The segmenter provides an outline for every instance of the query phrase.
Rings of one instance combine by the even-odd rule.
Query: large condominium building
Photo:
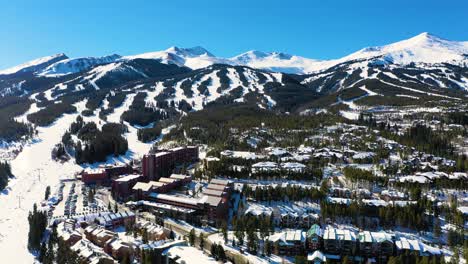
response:
[[[192,162],[197,160],[199,152],[197,146],[189,146],[185,147],[180,147],[167,150],[163,151],[153,154],[148,154],[143,157],[142,161],[142,165],[143,177],[148,181],[152,181],[157,180],[162,177],[169,176],[172,172],[175,167],[180,164]]]

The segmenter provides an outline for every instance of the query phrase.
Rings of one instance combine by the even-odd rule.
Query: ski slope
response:
[[[27,239],[29,227],[27,217],[29,212],[32,208],[34,203],[39,203],[43,200],[46,187],[51,186],[53,193],[61,177],[69,177],[83,169],[72,161],[67,162],[62,164],[51,159],[51,151],[55,144],[58,144],[64,132],[76,118],[78,113],[63,116],[50,126],[44,127],[38,127],[38,135],[36,139],[24,146],[23,151],[11,161],[12,171],[16,178],[11,180],[7,188],[0,196],[0,251],[3,255],[3,259],[12,261],[3,263],[34,263],[34,256],[27,250]],[[84,109],[84,101],[74,105],[79,109]]]

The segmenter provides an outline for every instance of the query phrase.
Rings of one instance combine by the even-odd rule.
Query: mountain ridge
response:
[[[214,64],[223,64],[244,66],[277,72],[300,74],[308,74],[325,70],[336,65],[349,61],[363,59],[385,63],[404,65],[412,63],[440,63],[463,64],[468,62],[468,41],[453,41],[444,39],[427,32],[423,32],[411,38],[380,46],[374,46],[366,47],[343,57],[335,59],[323,60],[313,59],[281,52],[267,52],[255,50],[251,50],[229,58],[217,57],[201,46],[197,46],[190,48],[184,48],[173,46],[165,50],[149,52],[133,55],[119,57],[112,61],[107,61],[107,63],[118,60],[147,59],[155,59],[164,63],[170,63],[195,69],[204,68]],[[37,64],[44,57],[1,71],[0,74],[12,74],[33,64]],[[91,61],[113,56],[121,56],[116,54],[99,57],[86,57]],[[67,57],[62,59],[74,60]],[[64,54],[56,54],[66,56]]]
[[[147,121],[155,122],[163,118],[177,117],[213,105],[219,106],[245,104],[278,112],[292,113],[320,111],[324,109],[369,109],[374,107],[431,104],[453,105],[468,101],[468,68],[464,62],[465,42],[453,42],[437,38],[425,33],[414,38],[389,45],[363,49],[340,61],[309,61],[297,56],[276,52],[250,51],[229,59],[219,59],[202,47],[186,48],[171,47],[163,51],[130,56],[112,55],[101,57],[68,58],[64,53],[35,60],[9,71],[14,73],[0,75],[0,114],[4,113],[4,121],[8,123],[35,104],[35,113],[28,110],[28,121],[39,126],[48,125],[62,114],[73,111],[73,104],[87,99],[84,115],[96,115],[103,120],[115,107],[106,106],[106,100],[117,101],[128,96],[137,96],[137,101],[126,117],[142,126],[148,125]],[[399,53],[416,47],[426,52],[428,47],[461,56],[457,63],[443,62],[430,63],[416,62],[406,63],[398,61]],[[287,70],[313,65],[322,69],[306,74],[296,74]],[[422,54],[414,53],[415,57],[424,59],[427,52]],[[137,120],[144,116],[144,122]]]

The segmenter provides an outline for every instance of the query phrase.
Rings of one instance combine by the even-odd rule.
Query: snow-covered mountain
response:
[[[445,40],[428,33],[422,33],[412,38],[388,45],[375,47],[368,47],[337,60],[327,62],[328,66],[304,75],[302,83],[314,88],[319,92],[326,93],[338,91],[350,88],[364,80],[374,80],[396,82],[406,87],[416,85],[445,92],[448,90],[468,92],[468,42],[461,42]]]
[[[298,107],[306,101],[352,89],[360,95],[359,87],[366,85],[368,91],[389,97],[396,96],[411,96],[414,100],[466,97],[468,90],[468,42],[460,42],[445,40],[424,32],[415,37],[388,45],[363,49],[340,59],[320,61],[283,53],[273,52],[250,51],[231,58],[223,58],[217,57],[202,47],[186,48],[172,47],[166,50],[129,56],[112,55],[98,58],[90,57],[70,59],[63,54],[38,59],[10,69],[4,70],[0,76],[0,96],[27,96],[44,104],[48,104],[55,101],[63,101],[67,98],[86,97],[93,98],[98,93],[103,96],[110,92],[118,92],[124,89],[132,94],[137,86],[152,91],[156,85],[159,89],[152,97],[158,97],[158,104],[170,103],[176,107],[182,102],[186,109],[200,110],[208,103],[219,101],[226,103],[253,101],[260,107],[265,108],[279,107],[288,111]]]
[[[59,54],[57,54],[36,59],[16,66],[6,69],[0,71],[0,75],[6,75],[24,72],[34,72],[39,71],[56,62],[67,59],[69,58],[64,54],[62,53]]]
[[[164,63],[168,63],[175,64],[179,66],[183,66],[188,67],[192,69],[197,69],[206,67],[215,64],[232,64],[227,60],[222,58],[218,58],[205,49],[201,47],[197,46],[198,47],[188,48],[171,47],[167,49],[162,51],[151,52],[135,55],[127,56],[122,59],[134,59],[138,58],[145,59],[155,59],[160,61]]]
[[[121,58],[121,56],[116,54],[102,57],[88,57],[68,59],[61,60],[54,63],[38,73],[39,76],[44,76],[53,77],[75,73],[81,72],[88,69],[92,68],[94,66],[104,64],[112,63]]]
[[[88,69],[92,66],[115,62],[116,60],[154,59],[167,64],[173,64],[194,69],[204,68],[214,64],[221,64],[245,66],[276,72],[299,74],[308,74],[325,70],[340,64],[357,60],[377,64],[407,65],[411,63],[422,63],[426,64],[447,63],[457,65],[464,65],[468,63],[468,41],[454,41],[446,40],[425,32],[409,39],[382,46],[368,47],[341,58],[328,60],[318,60],[277,52],[265,52],[252,50],[230,58],[217,57],[205,49],[199,46],[190,48],[171,47],[165,50],[145,53],[129,56],[121,57],[117,55],[113,55],[97,58],[90,57],[86,58],[69,59],[63,53],[38,59],[0,72],[0,74],[11,74],[21,71],[34,71],[43,76],[54,76],[80,72]],[[41,67],[46,69],[38,71]]]
[[[468,63],[468,41],[463,42],[446,40],[425,32],[411,38],[384,46],[368,47],[360,50],[342,58],[329,60],[316,60],[288,54],[273,52],[269,53],[258,51],[250,51],[234,57],[228,61],[236,65],[246,65],[251,67],[289,73],[304,74],[321,71],[340,64],[352,61],[363,60],[376,64],[386,64],[407,65],[413,63],[423,63],[427,64],[444,63],[448,63],[458,65],[462,65]]]
[[[321,61],[283,53],[279,52],[248,51],[248,52],[239,55],[231,58],[229,60],[232,64],[237,65],[245,65],[254,68],[264,69],[269,71],[289,73],[300,74],[316,69],[322,65],[326,64],[326,62]]]
[[[342,62],[361,59],[371,59],[375,58],[382,59],[389,63],[404,65],[412,63],[451,63],[456,64],[468,60],[468,41],[463,42],[451,41],[443,39],[426,32],[424,32],[412,38],[384,46],[370,47],[365,48],[347,56],[338,61]]]

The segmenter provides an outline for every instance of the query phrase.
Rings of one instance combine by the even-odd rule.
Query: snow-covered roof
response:
[[[187,197],[183,197],[172,195],[156,193],[153,192],[148,195],[153,198],[158,199],[164,200],[177,202],[187,204],[193,205],[197,205],[199,201],[198,199],[191,198]]]
[[[319,260],[326,263],[327,259],[326,257],[321,251],[317,250],[312,253],[313,254],[308,254],[307,259],[310,262],[312,262],[316,260]]]
[[[458,209],[462,214],[467,215],[468,215],[468,206],[460,206],[462,207],[458,207]]]
[[[132,189],[135,190],[140,190],[146,192],[150,190],[152,186],[151,184],[142,182],[137,182],[133,187]]]
[[[225,150],[220,153],[223,156],[233,158],[251,159],[253,159],[251,160],[264,158],[264,156],[252,152],[244,151],[239,151]]]
[[[371,158],[375,156],[375,153],[371,152],[359,152],[355,154],[351,157],[354,159],[362,159]]]
[[[205,254],[200,250],[194,247],[186,246],[174,246],[161,253],[173,259],[178,259],[175,261],[179,264],[211,264],[209,263],[216,264],[219,262]]]
[[[429,182],[429,179],[424,176],[420,176],[413,175],[409,176],[404,176],[399,178],[399,181],[402,182],[406,182],[421,183],[425,183]]]
[[[351,203],[351,199],[347,198],[331,197],[329,197],[327,198],[330,203],[341,204],[349,204]]]
[[[385,232],[377,232],[363,231],[359,233],[358,237],[360,242],[363,243],[372,243],[374,242],[381,243],[385,241],[393,242],[392,237],[392,235]]]
[[[209,182],[212,184],[221,185],[229,185],[230,183],[230,181],[229,180],[219,179],[213,179]]]
[[[325,228],[323,239],[336,240],[356,241],[356,234],[352,231],[345,229],[339,229],[329,226],[327,226],[326,230]]]
[[[284,154],[288,153],[288,151],[282,148],[276,147],[274,148],[268,148],[264,149],[267,150],[269,155],[280,156],[284,155]]]
[[[124,176],[123,176],[115,180],[117,182],[125,182],[130,181],[136,179],[140,177],[140,175],[136,174],[132,174]]]
[[[400,237],[395,243],[396,247],[401,250],[408,250],[415,251],[419,251],[422,249],[418,240],[412,240],[408,239],[405,237]]]
[[[384,207],[388,205],[388,203],[386,201],[377,199],[364,199],[361,201],[365,204],[378,207],[382,206]]]
[[[280,165],[283,169],[292,170],[301,170],[306,168],[307,167],[303,164],[295,162],[285,162],[287,163],[283,163]]]

